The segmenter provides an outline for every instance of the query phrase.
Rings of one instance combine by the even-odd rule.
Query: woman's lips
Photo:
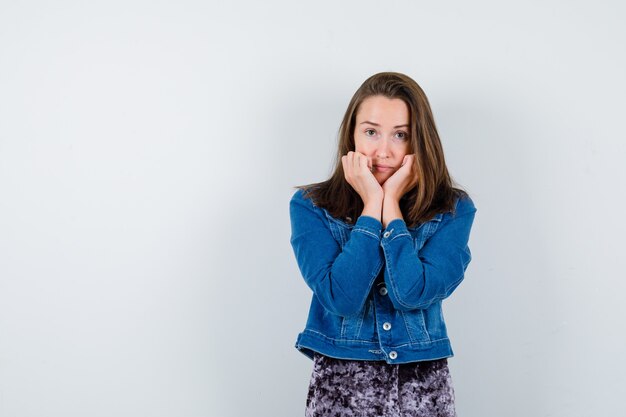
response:
[[[381,165],[374,165],[375,169],[379,172],[389,172],[393,170],[393,167]]]

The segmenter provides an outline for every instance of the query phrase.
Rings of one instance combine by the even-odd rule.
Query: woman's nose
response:
[[[382,157],[386,157],[390,155],[388,155],[389,149],[389,143],[388,145],[389,139],[387,138],[383,138],[379,141],[379,145],[377,149],[377,156]]]

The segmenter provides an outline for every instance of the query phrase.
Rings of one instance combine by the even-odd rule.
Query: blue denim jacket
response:
[[[456,214],[449,212],[436,214],[432,219],[414,228],[409,228],[402,219],[391,220],[383,232],[381,222],[372,216],[362,215],[352,225],[330,215],[326,209],[315,206],[310,199],[303,197],[303,190],[296,190],[290,201],[291,235],[290,241],[302,276],[313,293],[305,329],[298,336],[294,347],[312,360],[314,351],[336,358],[359,360],[381,360],[394,364],[437,359],[453,356],[442,311],[442,301],[449,296],[461,282],[471,258],[468,242],[476,208],[470,197],[456,199]]]

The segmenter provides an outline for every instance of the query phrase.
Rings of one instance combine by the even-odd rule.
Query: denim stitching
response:
[[[396,239],[397,238],[404,236],[409,236],[407,237],[412,238],[412,236],[408,233],[403,233],[405,232],[398,234],[393,237],[394,238],[389,239],[390,242]]]
[[[360,317],[358,325],[356,331],[356,337],[359,337],[360,335],[361,330],[365,317],[366,310],[369,306],[366,307],[364,304],[363,313]],[[366,300],[366,305],[367,303],[367,298]]]
[[[377,240],[381,240],[379,239],[379,235],[375,234],[369,230],[364,228],[362,228],[358,227],[360,228],[355,228],[351,231],[354,232],[361,232],[363,233],[371,236]]]
[[[378,343],[370,341],[363,340],[357,339],[338,339],[329,337],[320,332],[314,330],[308,329],[306,329],[305,332],[309,332],[314,333],[319,336],[332,341],[337,342],[343,343],[344,342],[355,342],[359,343],[366,344],[378,345]]]
[[[358,336],[364,320],[364,317],[365,313],[364,308],[362,308],[354,319],[359,321],[358,322],[356,334]],[[349,327],[346,321],[351,319],[351,317],[342,316],[342,322],[340,335],[342,339],[345,338],[346,332],[346,328]]]
[[[414,341],[415,339],[415,338],[409,328],[405,314],[405,312],[401,310],[400,310],[404,323],[406,329],[408,334],[411,341]]]
[[[303,332],[305,333],[307,332],[314,333],[319,336],[332,341],[340,343],[347,342],[355,342],[365,344],[380,345],[376,342],[369,341],[357,339],[338,339],[329,337],[317,331],[311,329],[307,329]],[[424,342],[406,343],[399,345],[391,345],[386,347],[391,349],[395,349],[407,346],[418,345],[427,345],[431,344],[435,342],[439,342],[449,340],[449,337],[443,337],[445,338],[432,339],[428,342]]]
[[[315,330],[307,329],[303,333],[314,333],[325,339],[331,340],[340,344],[347,342],[354,342],[361,343],[365,345],[374,345],[379,346],[378,342],[372,342],[368,340],[350,339],[336,339],[333,337],[329,337],[324,334]],[[448,337],[443,337],[439,339],[432,339],[428,342],[404,343],[400,345],[394,345],[384,346],[390,349],[396,349],[401,348],[406,346],[421,345],[429,345],[436,342],[439,342],[451,339]]]
[[[448,286],[446,288],[446,294],[447,294],[449,290],[457,285],[463,280],[465,273],[466,272],[463,272],[456,281],[455,281]]]
[[[414,337],[412,337],[410,342],[409,343],[413,342],[413,343],[417,342],[418,343],[430,343],[431,341],[430,334],[426,325],[422,311],[421,313],[420,311],[419,315],[421,319],[420,322],[421,320],[420,326],[422,327],[423,331],[426,336],[426,340],[422,342],[418,338]],[[407,320],[405,316],[406,314],[407,313],[401,310],[400,312],[405,320],[405,324]],[[408,324],[407,326],[407,332],[408,330]]]
[[[426,341],[429,342],[430,342],[430,334],[428,331],[428,327],[426,323],[423,311],[421,308],[419,316],[420,320],[420,323],[425,334],[428,340]]]

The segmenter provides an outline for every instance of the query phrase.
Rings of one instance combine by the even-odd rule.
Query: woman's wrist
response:
[[[386,197],[383,202],[382,209],[382,220],[383,228],[386,228],[389,223],[395,219],[403,219],[402,213],[400,207],[399,202],[396,198]]]
[[[361,214],[370,216],[379,220],[381,220],[382,212],[383,199],[374,199],[370,200],[364,204],[364,208]]]

